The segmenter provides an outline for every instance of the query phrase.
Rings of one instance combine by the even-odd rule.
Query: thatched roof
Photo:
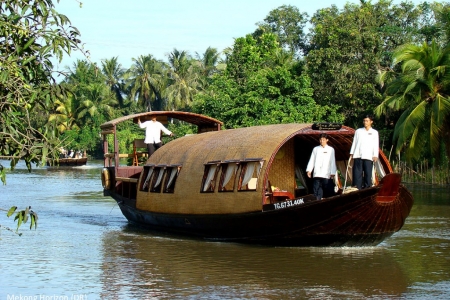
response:
[[[294,194],[295,164],[306,165],[311,153],[312,148],[320,144],[318,136],[323,130],[312,130],[312,124],[277,124],[216,131],[182,137],[169,142],[155,152],[146,162],[146,166],[167,167],[180,166],[181,170],[176,180],[174,193],[164,193],[138,192],[137,207],[142,210],[165,213],[188,214],[215,214],[253,212],[261,209],[261,205],[266,199],[265,191],[268,184],[276,183],[279,188]],[[244,162],[243,166],[247,166],[249,161],[263,161],[254,192],[247,190],[243,192],[201,192],[205,173],[210,168],[205,168],[205,164],[221,164]],[[348,157],[354,130],[346,127],[327,132],[333,141],[342,143],[342,152]],[[221,180],[215,179],[216,184]]]
[[[311,129],[312,124],[276,124],[274,125],[268,125],[224,130],[216,132],[211,132],[179,138],[168,143],[150,157],[147,163],[156,164],[182,164],[187,161],[194,160],[202,164],[211,161],[219,160],[223,161],[241,159],[258,158],[269,160],[287,140],[297,135],[306,135],[304,138],[309,140],[312,145],[319,145],[317,135],[324,131],[314,130]],[[347,149],[344,151],[348,152],[353,136],[353,129],[344,127],[338,130],[328,132],[333,140],[337,143],[344,143]]]

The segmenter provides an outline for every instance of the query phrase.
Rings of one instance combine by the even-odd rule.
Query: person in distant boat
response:
[[[319,138],[320,145],[315,147],[312,152],[310,159],[308,163],[306,171],[309,178],[313,177],[313,191],[315,196],[317,200],[321,200],[324,195],[324,189],[325,191],[325,195],[329,194],[328,188],[330,184],[329,180],[333,180],[336,173],[335,153],[334,149],[328,145],[328,137],[326,133],[322,133]]]
[[[350,152],[350,156],[353,160],[353,186],[355,186],[359,189],[367,188],[372,186],[372,172],[374,163],[378,160],[379,150],[379,136],[378,131],[372,128],[373,118],[371,115],[366,115],[363,120],[364,127],[356,130]]]
[[[60,156],[58,157],[63,158],[67,158],[67,150],[62,147],[60,147],[59,152],[60,152]]]
[[[68,153],[68,158],[73,158],[74,156],[74,150],[70,150],[69,155]]]
[[[152,116],[151,120],[141,123],[140,118],[138,118],[138,124],[141,128],[145,128],[146,130],[144,142],[147,145],[148,153],[149,158],[156,150],[162,146],[161,137],[161,131],[165,133],[170,136],[173,136],[173,133],[170,131],[159,122],[157,121],[155,116]]]

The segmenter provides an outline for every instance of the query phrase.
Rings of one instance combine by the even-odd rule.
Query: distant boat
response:
[[[104,154],[104,168],[102,172],[102,182],[105,196],[110,196],[116,200],[122,212],[129,222],[155,230],[187,235],[210,240],[289,246],[374,246],[401,229],[413,205],[413,196],[401,183],[401,175],[393,172],[388,160],[381,151],[374,186],[363,190],[346,189],[346,184],[349,180],[349,154],[355,130],[338,124],[281,124],[222,130],[220,121],[206,116],[183,112],[160,112],[156,111],[131,115],[113,120],[101,125]],[[120,158],[137,157],[137,153],[127,154],[119,152],[116,125],[125,121],[146,120],[155,115],[159,121],[166,122],[169,118],[178,119],[198,126],[198,134],[181,137],[169,142],[155,152],[143,165],[120,166]],[[341,180],[336,182],[339,190],[318,202],[312,194],[312,181],[304,175],[312,149],[319,144],[319,135],[326,131],[330,146],[334,147]],[[114,139],[107,139],[112,134]]]
[[[60,158],[52,163],[51,161],[47,161],[47,166],[58,166],[63,167],[82,166],[87,164],[88,157],[83,157],[81,158]]]

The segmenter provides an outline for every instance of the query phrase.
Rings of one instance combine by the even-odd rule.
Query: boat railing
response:
[[[139,159],[142,157],[146,158],[148,157],[148,153],[147,144],[144,143],[144,139],[134,139],[133,144],[133,160],[132,165],[134,166],[138,166],[139,164]],[[145,151],[142,151],[142,149],[145,149]]]

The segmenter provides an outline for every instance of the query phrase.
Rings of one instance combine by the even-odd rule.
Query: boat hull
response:
[[[378,202],[377,197],[380,187],[375,187],[361,191],[333,197],[318,201],[313,201],[280,209],[271,209],[239,214],[205,215],[164,214],[140,210],[119,195],[115,194],[110,194],[117,201],[122,212],[130,223],[155,230],[192,236],[208,240],[250,243],[284,246],[375,246],[402,228],[413,204],[412,195],[400,184],[397,196],[391,202]]]
[[[288,246],[374,246],[401,229],[413,205],[413,197],[401,183],[401,174],[394,173],[386,156],[380,151],[372,187],[357,191],[346,188],[352,185],[350,152],[355,130],[346,126],[306,124],[277,124],[222,130],[217,120],[191,115],[173,112],[147,112],[116,119],[102,125],[103,146],[105,159],[102,180],[105,196],[113,197],[130,223],[156,230],[191,236],[208,240]],[[143,165],[120,166],[120,157],[131,157],[120,152],[116,125],[126,119],[136,123],[143,118],[164,118],[169,116],[198,125],[198,134],[184,136],[171,141],[151,155]],[[313,194],[313,180],[305,175],[308,160],[321,134],[327,132],[329,143],[334,149],[338,172],[334,183],[342,193],[329,193],[319,202]],[[114,144],[110,141],[109,135],[113,135]],[[138,153],[133,149],[132,158]]]
[[[56,165],[61,167],[64,166],[70,167],[71,166],[82,166],[87,164],[87,157],[83,157],[85,158],[61,158],[57,160]],[[49,166],[51,166],[51,162],[47,162],[48,167]]]

